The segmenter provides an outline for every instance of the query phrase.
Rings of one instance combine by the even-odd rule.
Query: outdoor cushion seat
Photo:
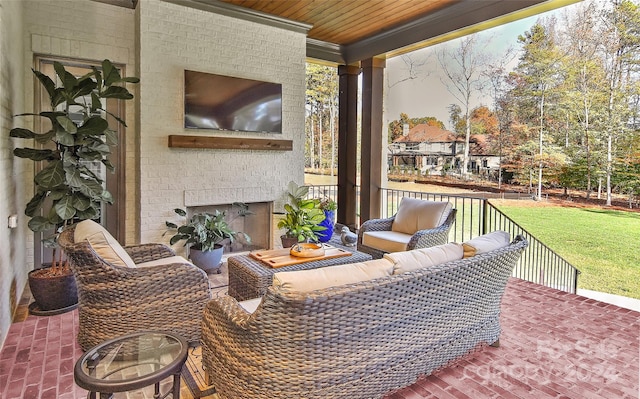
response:
[[[385,253],[407,251],[420,248],[426,248],[447,243],[449,232],[455,220],[456,210],[450,202],[420,200],[414,198],[402,197],[397,213],[392,217],[384,219],[372,219],[364,222],[358,232],[358,250],[370,254],[374,258],[381,258]]]
[[[412,235],[409,234],[391,231],[367,231],[363,236],[362,245],[371,248],[375,248],[387,253],[394,252],[399,252],[408,250],[407,247],[411,239]]]
[[[148,330],[157,330],[173,332],[183,337],[192,344],[199,344],[201,315],[207,301],[211,299],[208,277],[204,271],[190,263],[164,244],[143,244],[122,247],[101,225],[87,219],[64,230],[59,236],[58,243],[66,255],[76,279],[78,294],[79,325],[78,340],[81,347],[86,350],[107,340],[123,335]]]

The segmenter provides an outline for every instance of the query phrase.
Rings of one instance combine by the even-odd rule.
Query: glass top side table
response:
[[[180,396],[180,373],[188,355],[188,344],[183,338],[174,334],[163,332],[150,331],[131,334],[107,341],[87,351],[76,363],[74,370],[74,377],[77,385],[89,391],[88,398],[96,399],[96,393],[100,393],[100,399],[111,398],[113,393],[139,389],[155,384],[154,398],[163,398],[172,393],[174,399]],[[160,391],[160,382],[173,374],[173,386],[168,392],[161,396]]]

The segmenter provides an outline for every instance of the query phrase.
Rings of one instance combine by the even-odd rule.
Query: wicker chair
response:
[[[199,344],[201,316],[204,306],[211,297],[208,279],[206,273],[182,258],[176,257],[173,250],[162,244],[147,244],[123,247],[136,265],[148,262],[161,263],[157,261],[164,258],[174,263],[135,267],[131,268],[113,265],[98,255],[88,241],[74,242],[75,226],[61,232],[59,239],[59,244],[67,256],[76,279],[79,299],[79,324],[78,341],[81,347],[86,350],[111,338],[144,330],[161,330],[177,333],[193,344]]]
[[[358,242],[357,246],[358,250],[369,254],[375,259],[381,258],[386,253],[403,251],[430,247],[444,244],[448,242],[449,232],[455,221],[457,211],[448,202],[440,219],[440,223],[434,228],[415,230],[410,232],[400,233],[394,231],[394,223],[404,204],[413,201],[413,203],[419,202],[436,204],[435,202],[404,198],[402,198],[397,214],[389,218],[379,219],[372,219],[364,222],[360,227],[358,234]],[[367,245],[365,235],[368,233],[378,234],[382,232],[394,234],[389,240],[396,240],[391,247],[377,247],[372,244]]]
[[[527,242],[519,236],[515,241],[505,247],[464,259],[367,281],[306,292],[286,292],[272,285],[252,313],[245,310],[248,305],[227,295],[212,299],[204,310],[202,335],[203,364],[221,399],[322,399],[337,398],[364,399],[379,398],[390,391],[412,384],[420,375],[426,375],[471,351],[483,343],[495,344],[500,336],[500,304],[508,279]]]

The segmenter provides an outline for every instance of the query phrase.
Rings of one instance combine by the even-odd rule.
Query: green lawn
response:
[[[609,210],[554,207],[519,207],[510,205],[497,205],[503,212],[581,271],[578,284],[579,288],[626,296],[640,299],[640,213]]]

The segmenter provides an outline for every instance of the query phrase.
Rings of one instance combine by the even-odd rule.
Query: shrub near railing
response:
[[[576,293],[579,270],[491,204],[488,198],[496,198],[493,194],[473,196],[458,195],[390,189],[381,189],[382,201],[381,218],[385,218],[395,215],[402,197],[406,197],[437,201],[450,201],[457,210],[457,216],[449,237],[449,242],[463,242],[491,231],[502,230],[509,232],[511,236],[522,235],[528,240],[529,245],[523,254],[513,272],[513,276],[519,278],[545,286],[572,293]],[[337,185],[310,186],[309,195],[315,198],[328,197],[337,201]],[[357,192],[359,198],[359,187]]]

